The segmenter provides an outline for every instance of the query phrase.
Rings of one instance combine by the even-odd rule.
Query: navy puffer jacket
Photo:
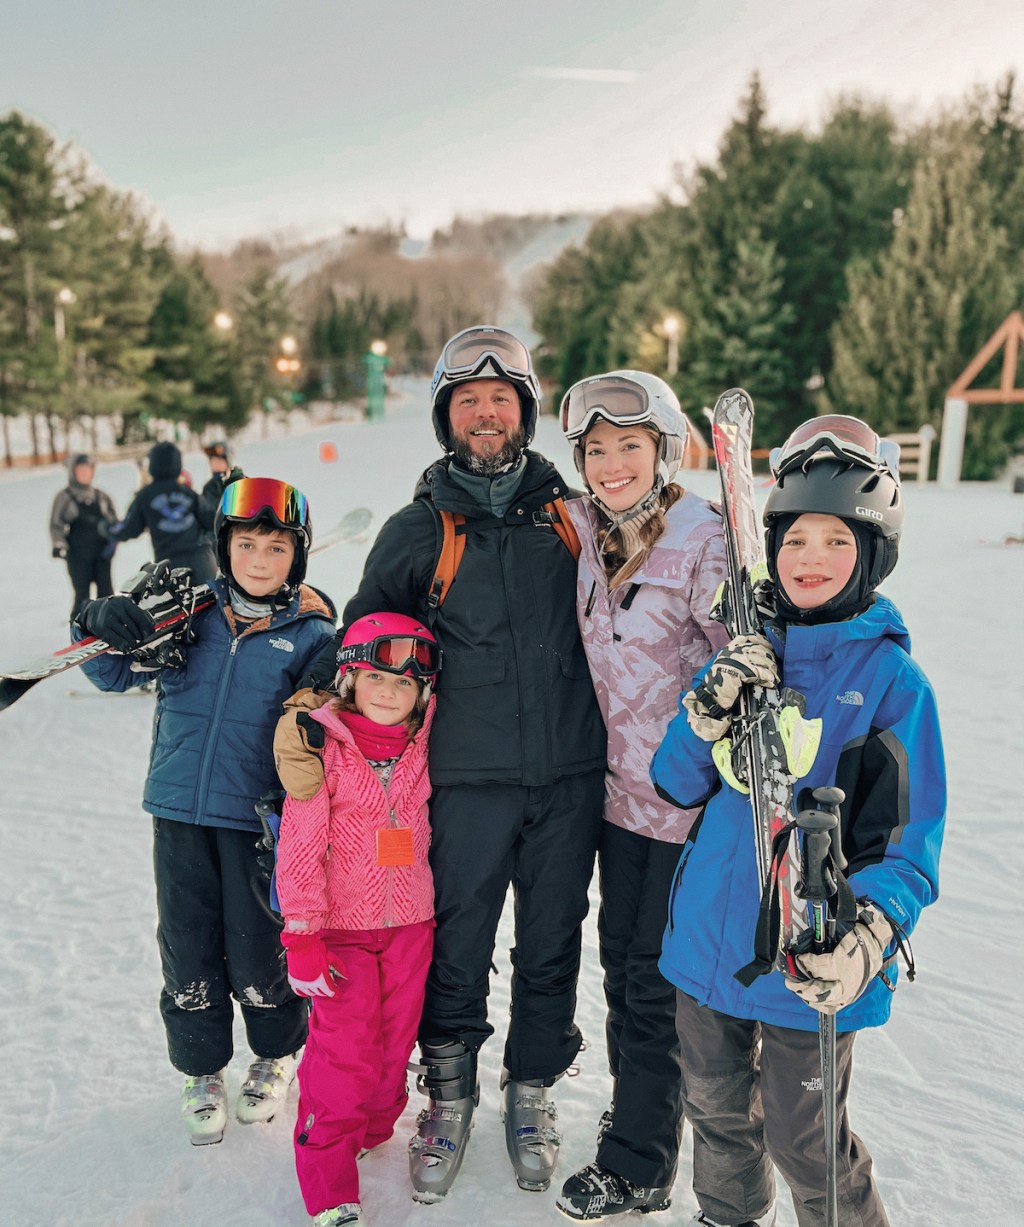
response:
[[[263,791],[279,787],[273,756],[273,737],[282,702],[298,688],[299,680],[333,634],[335,611],[326,596],[303,584],[288,607],[235,633],[226,615],[226,583],[217,579],[212,585],[219,603],[197,615],[194,625],[198,640],[186,648],[187,664],[183,670],[165,669],[158,672],[158,694],[149,771],[144,790],[143,808],[154,816],[202,825],[260,831],[254,805]],[[128,656],[105,654],[82,666],[92,682],[103,690],[124,691],[155,675],[132,673]]]

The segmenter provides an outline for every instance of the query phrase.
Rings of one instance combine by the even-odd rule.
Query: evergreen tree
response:
[[[946,389],[1013,306],[1019,292],[1007,267],[1005,231],[995,222],[992,192],[978,175],[981,152],[964,125],[950,124],[931,133],[929,154],[918,166],[905,216],[898,216],[893,242],[875,270],[864,264],[850,274],[850,298],[833,332],[835,361],[827,387],[826,405],[832,410],[863,417],[882,433],[914,431],[927,421],[939,429]],[[991,476],[1006,458],[1006,438],[992,438],[992,427],[972,421],[965,458],[965,477]],[[990,411],[975,412],[975,420]]]

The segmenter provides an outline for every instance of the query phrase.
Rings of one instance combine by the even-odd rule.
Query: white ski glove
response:
[[[778,662],[767,638],[759,634],[736,636],[717,653],[700,682],[682,700],[689,726],[701,740],[715,742],[725,735],[732,722],[732,713],[744,685],[770,687],[777,685],[779,680]]]
[[[814,1009],[824,1014],[834,1014],[858,998],[882,967],[885,949],[892,940],[892,928],[887,918],[874,904],[868,904],[861,911],[857,921],[831,952],[819,954],[807,953],[796,956],[797,967],[809,978],[800,980],[786,975],[785,982],[787,987]]]

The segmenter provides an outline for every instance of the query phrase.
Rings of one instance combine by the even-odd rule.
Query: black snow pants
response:
[[[683,1124],[680,1053],[675,1021],[675,989],[662,977],[657,965],[667,918],[669,893],[681,850],[680,846],[631,832],[605,822],[599,850],[601,905],[599,916],[600,953],[607,1006],[606,1040],[610,1071],[615,1085],[611,1123],[598,1145],[597,1162],[641,1187],[670,1188],[674,1180]]]
[[[250,1047],[257,1057],[275,1058],[297,1051],[306,1042],[307,1002],[291,993],[283,950],[279,938],[282,922],[269,906],[269,869],[260,864],[256,832],[202,826],[175,820],[154,818],[154,862],[158,916],[158,937],[164,980],[160,1003],[172,1066],[190,1076],[220,1071],[233,1057],[233,997],[239,1002]]]
[[[66,560],[67,569],[73,588],[73,604],[70,617],[72,622],[82,607],[92,596],[91,590],[94,585],[96,598],[110,596],[113,591],[111,573],[111,560],[91,552],[84,553],[69,551]]]
[[[421,1041],[459,1040],[476,1052],[494,1031],[487,1021],[488,980],[498,924],[509,884],[514,892],[515,947],[512,952],[511,1015],[503,1062],[515,1080],[553,1079],[571,1065],[583,1039],[574,1021],[581,950],[581,926],[588,909],[588,892],[602,821],[604,771],[598,770],[567,777],[545,788],[493,783],[436,787],[431,802],[432,840],[430,858],[435,887],[435,942],[420,1030]]]

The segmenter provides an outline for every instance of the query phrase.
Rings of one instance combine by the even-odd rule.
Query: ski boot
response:
[[[213,1074],[187,1077],[181,1093],[181,1113],[192,1144],[198,1146],[218,1143],[222,1140],[227,1121],[226,1093],[222,1072]]]
[[[278,1058],[258,1058],[252,1062],[240,1090],[236,1105],[236,1117],[240,1124],[265,1123],[270,1121],[284,1101],[289,1087],[295,1076],[297,1061],[295,1055],[288,1055]]]
[[[422,1064],[410,1066],[417,1071],[417,1088],[429,1096],[430,1106],[418,1113],[416,1133],[409,1143],[409,1162],[414,1201],[427,1204],[440,1202],[451,1189],[462,1164],[473,1120],[474,1109],[479,1100],[479,1087],[477,1077],[477,1056],[458,1040],[421,1044]]]
[[[623,1177],[593,1162],[566,1180],[556,1201],[556,1207],[565,1215],[573,1220],[591,1222],[636,1211],[642,1214],[655,1213],[668,1209],[671,1203],[670,1188],[655,1188],[635,1186]]]
[[[756,1219],[745,1220],[739,1227],[775,1227],[777,1221],[774,1206],[762,1216]],[[691,1219],[689,1227],[724,1227],[702,1213]]]
[[[362,1217],[360,1203],[346,1203],[321,1212],[313,1217],[313,1227],[357,1227],[367,1221]]]
[[[548,1087],[543,1080],[514,1081],[503,1068],[500,1082],[502,1093],[501,1117],[505,1124],[506,1147],[520,1188],[527,1191],[547,1191],[557,1160],[562,1135],[552,1126],[557,1117],[557,1107],[547,1096]]]

